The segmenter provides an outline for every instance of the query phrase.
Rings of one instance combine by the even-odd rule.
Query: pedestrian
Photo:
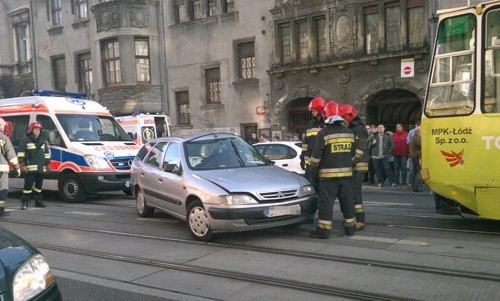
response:
[[[368,180],[370,185],[374,185],[375,183],[375,168],[373,162],[373,160],[370,155],[368,170]],[[375,137],[376,133],[378,133],[378,128],[373,124],[369,125],[371,126],[367,126],[368,133],[369,137]],[[367,151],[369,152],[370,148],[369,147]]]
[[[299,132],[298,134],[297,132],[293,134],[293,138],[292,141],[300,141],[300,140],[299,136],[300,138]]]
[[[412,190],[416,192],[421,191],[422,179],[420,174],[421,166],[421,127],[416,128],[413,136],[410,142],[410,157],[411,157],[415,174],[414,179],[412,183]]]
[[[4,216],[9,214],[5,210],[5,202],[7,198],[8,194],[8,188],[9,166],[9,162],[13,165],[15,176],[19,177],[21,173],[18,161],[14,148],[11,141],[8,136],[4,134],[6,123],[4,119],[0,117],[0,217]]]
[[[315,230],[310,232],[310,237],[325,239],[330,237],[332,229],[333,207],[335,199],[339,199],[340,206],[344,219],[343,225],[344,225],[345,234],[350,236],[355,234],[356,228],[356,218],[352,185],[351,186],[352,170],[352,159],[355,154],[355,150],[353,146],[354,140],[354,131],[343,125],[344,119],[339,116],[340,112],[339,105],[334,102],[330,102],[324,107],[325,121],[325,127],[319,131],[316,137],[310,160],[310,172],[311,182],[315,187],[319,187],[318,214],[318,221]]]
[[[351,179],[351,186],[352,184],[354,202],[356,219],[356,231],[363,230],[365,225],[365,210],[363,205],[362,192],[362,184],[366,174],[368,173],[368,168],[370,156],[367,150],[368,138],[368,134],[367,129],[353,106],[346,104],[341,107],[341,117],[345,119],[349,128],[353,130],[354,134],[354,140],[355,156],[353,162],[353,175]]]
[[[278,135],[274,135],[272,139],[273,142],[277,142],[280,141],[280,137]]]
[[[248,143],[252,145],[252,144],[259,143],[259,138],[258,140],[257,135],[256,133],[252,133],[251,136],[251,137],[248,142]]]
[[[411,157],[409,157],[408,160],[409,161],[407,165],[409,168],[407,173],[408,175],[408,184],[410,188],[412,184],[415,174],[413,167],[413,163],[411,159]],[[409,145],[412,138],[415,132],[415,130],[421,126],[420,121],[421,120],[419,120],[415,122],[414,127],[412,130],[410,130],[406,139],[406,143]]]
[[[35,207],[46,207],[42,198],[42,187],[44,174],[50,171],[50,150],[48,142],[46,140],[41,134],[43,128],[41,123],[36,121],[29,124],[27,135],[20,141],[18,155],[22,170],[25,174],[25,179],[22,197],[22,210],[27,210],[30,202],[33,198],[35,202]]]
[[[397,184],[402,184],[406,185],[407,181],[407,159],[409,152],[409,147],[406,141],[408,134],[401,123],[396,124],[396,130],[392,136],[394,144],[394,148],[392,154],[394,158],[394,174]]]
[[[308,167],[310,158],[317,134],[324,126],[324,120],[322,115],[323,109],[326,103],[325,99],[321,97],[315,97],[309,102],[308,108],[313,118],[309,122],[306,128],[306,131],[302,146],[302,151],[300,157],[301,160],[300,163],[301,168],[306,171],[304,175],[306,179],[310,180],[310,173]]]
[[[392,154],[394,146],[393,140],[391,136],[387,133],[385,133],[385,126],[382,124],[377,125],[378,133],[371,137],[370,149],[370,154],[373,160],[374,165],[378,183],[378,187],[382,187],[384,183],[386,175],[392,185],[392,187],[396,187],[397,185],[395,181],[394,176],[390,167],[389,158]]]
[[[267,140],[267,135],[265,133],[261,133],[260,136],[259,142],[269,142],[268,138]]]

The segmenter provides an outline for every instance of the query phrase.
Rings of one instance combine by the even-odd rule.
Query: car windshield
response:
[[[109,116],[90,115],[80,114],[57,114],[57,117],[61,125],[71,141],[73,142],[92,141],[131,141],[131,139],[123,129],[116,121],[113,117]]]
[[[231,168],[250,167],[269,165],[272,164],[266,159],[254,148],[239,137],[226,137],[222,138],[194,140],[185,143],[186,156],[191,169],[196,170],[206,170]]]

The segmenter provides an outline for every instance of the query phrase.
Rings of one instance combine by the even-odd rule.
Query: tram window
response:
[[[488,113],[496,113],[500,112],[500,10],[496,10],[488,12],[486,20],[486,49],[484,55],[484,101],[482,105],[483,112]]]
[[[475,34],[475,19],[473,15],[462,16],[449,18],[440,23],[433,69],[425,110],[426,115],[430,117],[435,116],[444,116],[465,115],[470,114],[474,111],[475,88],[474,68]]]

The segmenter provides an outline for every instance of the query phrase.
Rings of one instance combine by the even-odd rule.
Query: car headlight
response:
[[[98,156],[92,155],[84,155],[85,158],[90,167],[98,169],[110,169],[110,168],[107,161],[104,159]]]
[[[300,198],[306,197],[315,193],[315,190],[312,185],[306,185],[308,186],[303,186],[300,191],[298,195],[299,199]]]
[[[14,300],[19,301],[27,300],[37,295],[51,286],[55,281],[54,275],[52,273],[49,266],[42,255],[38,254],[30,258],[17,272],[13,281],[13,292]]]
[[[258,204],[258,202],[252,197],[248,195],[244,194],[233,194],[231,195],[227,195],[219,196],[218,198],[221,203],[226,204],[238,205],[243,204]]]

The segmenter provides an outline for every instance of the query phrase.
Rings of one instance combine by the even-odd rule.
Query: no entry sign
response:
[[[414,77],[414,59],[402,59],[401,62],[401,77]]]

